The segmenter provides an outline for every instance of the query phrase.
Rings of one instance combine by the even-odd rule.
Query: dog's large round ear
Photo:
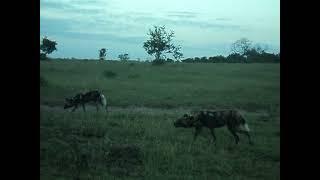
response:
[[[190,115],[192,116],[189,116],[189,121],[193,123],[197,121],[197,120],[194,116]]]
[[[194,116],[190,115],[188,115],[187,122],[190,128],[191,127],[195,124],[196,121]]]

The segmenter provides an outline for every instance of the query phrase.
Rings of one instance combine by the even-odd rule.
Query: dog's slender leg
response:
[[[109,113],[107,106],[105,107],[106,111],[106,117],[108,117]]]
[[[191,150],[191,146],[194,144],[192,143],[190,143],[188,148],[188,152],[192,151]]]
[[[99,104],[97,102],[95,103],[97,112],[99,111],[99,106],[98,108]]]
[[[216,144],[216,137],[214,132],[214,128],[210,128],[211,136],[212,134],[213,140],[211,142]]]
[[[86,112],[85,105],[86,104],[82,103],[83,111]]]
[[[75,106],[72,110],[73,113],[76,109],[77,107],[77,106],[76,104]]]
[[[188,149],[189,153],[191,149],[191,145],[192,147],[195,141],[196,141],[197,137],[201,131],[203,129],[201,127],[197,127],[196,126],[195,131],[192,143],[191,142]]]
[[[253,145],[253,143],[251,139],[250,133],[246,131],[239,131],[239,133],[244,134],[248,137],[249,143],[251,145]]]
[[[197,137],[201,131],[203,129],[200,127],[196,127],[194,135],[193,142],[194,143],[197,138]]]
[[[229,131],[231,132],[235,139],[235,142],[237,145],[240,139],[238,135],[237,135],[235,130],[233,130],[235,129],[229,126],[228,127]]]

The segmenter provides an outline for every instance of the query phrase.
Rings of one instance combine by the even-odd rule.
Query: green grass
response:
[[[263,109],[277,109],[280,105],[279,101],[280,97],[279,91],[280,87],[280,69],[279,64],[186,64],[168,64],[164,66],[152,66],[146,63],[138,63],[131,67],[128,63],[101,62],[61,61],[55,62],[41,62],[41,67],[40,72],[41,76],[47,80],[50,86],[41,87],[41,103],[52,105],[63,105],[63,101],[66,96],[71,96],[80,91],[85,91],[91,89],[100,89],[106,94],[112,106],[142,106],[163,108],[192,106],[197,107],[219,107],[226,106],[252,110]],[[117,76],[111,78],[107,78],[104,72],[114,72]]]
[[[41,62],[40,75],[46,82],[46,86],[40,86],[40,173],[41,179],[71,179],[77,177],[81,179],[229,179],[280,179],[280,95],[279,64],[167,64],[163,66],[152,66],[146,63],[136,63],[132,66],[128,63],[77,61],[52,61],[50,62]],[[191,146],[194,129],[176,129],[173,125],[174,120],[192,109],[230,107],[240,108],[249,124],[255,145],[250,146],[245,136],[240,135],[240,144],[235,146],[233,136],[224,128],[216,129],[217,145],[208,143],[211,137],[208,130],[204,129],[193,146]],[[80,108],[73,113],[63,110],[64,98],[75,94],[81,90],[101,89],[107,97],[111,106],[111,110],[108,115],[101,111],[97,113],[92,106],[85,114]],[[118,75],[111,78],[105,76],[105,72],[113,72]]]

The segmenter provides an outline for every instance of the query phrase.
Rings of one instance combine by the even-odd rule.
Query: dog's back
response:
[[[174,124],[175,127],[179,127],[190,128],[195,127],[196,130],[194,136],[194,141],[200,132],[202,128],[202,127],[206,127],[210,129],[214,142],[216,138],[215,136],[214,129],[220,127],[227,126],[229,131],[231,132],[235,139],[236,145],[239,141],[239,137],[236,133],[241,133],[245,134],[248,138],[249,139],[249,143],[252,144],[252,142],[249,133],[250,130],[245,120],[238,110],[232,109],[225,109],[223,110],[203,110],[196,112],[191,115],[187,114],[185,114],[180,118],[175,121]]]
[[[64,106],[64,110],[65,109],[76,106],[81,103],[83,95],[82,93],[79,93],[75,95],[75,96],[71,98],[67,98],[65,99],[66,101]]]
[[[95,90],[94,91],[90,91],[84,94],[83,94],[82,98],[82,102],[85,103],[92,102],[96,102],[100,100],[100,97],[101,93],[99,91]]]
[[[95,90],[94,91],[90,91],[86,93],[77,93],[74,97],[70,98],[66,98],[66,103],[64,108],[66,109],[67,108],[79,105],[79,104],[83,104],[91,102],[99,102],[101,93],[99,91]]]
[[[235,127],[241,124],[245,124],[245,122],[241,115],[237,110],[231,109],[223,109],[221,110],[209,110],[199,111],[196,115],[197,119],[205,126],[209,128],[218,128],[227,125],[233,127]]]

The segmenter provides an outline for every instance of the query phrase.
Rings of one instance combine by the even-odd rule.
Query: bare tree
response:
[[[104,60],[106,56],[106,48],[103,48],[99,50],[99,58],[100,60]]]
[[[118,58],[123,61],[125,61],[129,60],[129,54],[125,53],[126,54],[122,54],[118,55]]]
[[[242,55],[240,56],[244,56],[248,50],[250,50],[252,42],[246,38],[242,38],[238,40],[232,44],[231,49],[232,53],[236,53]]]
[[[251,49],[255,49],[259,54],[260,52],[260,54],[265,52],[269,49],[268,45],[255,44],[253,48]]]
[[[181,60],[179,59],[183,58],[183,54],[180,52],[181,48],[182,47],[178,46],[174,48],[173,52],[173,56],[175,59],[176,60]]]

